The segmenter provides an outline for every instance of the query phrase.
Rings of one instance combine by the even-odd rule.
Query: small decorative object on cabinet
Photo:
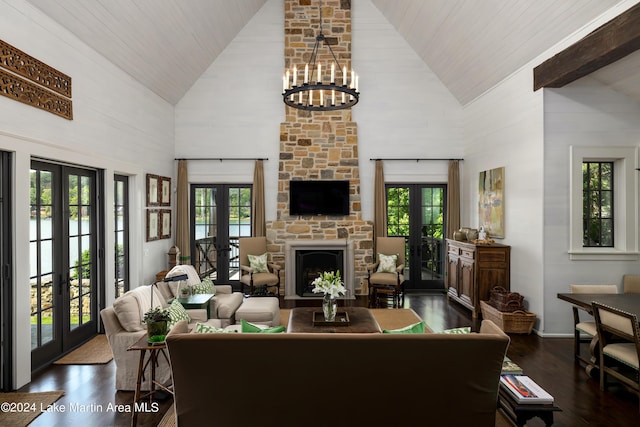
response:
[[[471,243],[447,239],[447,272],[446,281],[449,299],[457,302],[471,310],[474,318],[481,312],[480,300],[490,300],[490,290],[498,285],[506,290],[510,290],[510,246],[500,244],[484,245],[478,245]]]

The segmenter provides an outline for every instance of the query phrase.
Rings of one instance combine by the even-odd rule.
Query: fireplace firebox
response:
[[[322,294],[314,294],[310,291],[314,288],[309,284],[323,271],[334,271],[339,269],[347,292],[343,299],[355,299],[354,278],[354,241],[346,239],[292,239],[285,242],[285,299],[293,299],[322,298]],[[302,256],[305,264],[310,263],[316,258],[310,266],[305,279],[300,272],[299,268],[302,261],[298,261],[298,252],[302,252]]]
[[[313,287],[312,282],[318,277],[320,273],[327,271],[337,271],[344,272],[343,260],[344,258],[343,250],[319,249],[314,250],[300,250],[296,251],[296,294],[302,297],[319,296],[312,292]]]

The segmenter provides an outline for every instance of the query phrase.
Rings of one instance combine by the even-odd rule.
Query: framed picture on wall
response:
[[[159,206],[159,195],[160,177],[156,175],[148,174],[146,176],[146,206]]]
[[[478,188],[479,190],[479,204],[478,208],[479,218],[479,226],[484,226],[484,230],[488,233],[489,237],[496,238],[505,238],[504,205],[504,201],[505,168],[501,167],[494,169],[480,172]]]
[[[165,209],[160,211],[160,239],[166,239],[171,237],[171,210]]]
[[[159,210],[155,209],[151,209],[146,211],[147,212],[146,225],[146,241],[151,241],[158,240],[160,237],[159,233],[160,229],[160,220],[159,216],[160,216]]]
[[[160,206],[171,206],[171,178],[167,177],[160,177]]]

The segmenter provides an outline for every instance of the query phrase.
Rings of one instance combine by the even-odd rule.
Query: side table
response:
[[[211,318],[210,313],[210,300],[215,296],[212,294],[196,294],[190,295],[186,298],[180,297],[176,298],[185,309],[206,309],[207,313],[207,319]]]
[[[166,343],[161,343],[153,344],[148,343],[148,338],[146,334],[126,350],[128,351],[139,351],[140,355],[136,385],[133,404],[135,409],[132,412],[132,420],[131,425],[135,427],[137,423],[137,418],[138,412],[135,407],[138,402],[148,397],[150,401],[154,394],[161,390],[173,394],[172,386],[166,386],[155,381],[156,369],[159,363],[159,359],[161,354],[169,364],[169,359],[166,350]],[[150,368],[151,372],[150,381],[150,390],[144,394],[141,391],[142,382],[145,377],[145,372]],[[145,358],[147,352],[149,357]]]

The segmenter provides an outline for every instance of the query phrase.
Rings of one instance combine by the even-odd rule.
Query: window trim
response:
[[[636,167],[637,167],[638,147],[596,147],[570,146],[570,200],[569,255],[571,260],[628,260],[635,261],[639,259],[638,244],[638,232],[637,217],[638,207]],[[610,161],[614,163],[614,210],[614,247],[583,247],[583,210],[582,187],[583,183],[582,164],[586,161]]]

